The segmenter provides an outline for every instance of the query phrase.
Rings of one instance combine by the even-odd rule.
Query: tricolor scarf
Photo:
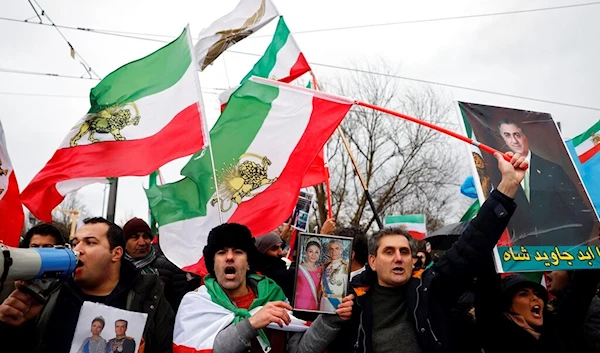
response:
[[[139,259],[135,259],[130,256],[126,251],[125,254],[125,259],[129,261],[143,274],[154,274],[159,275],[158,270],[150,266],[156,258],[156,253],[154,247],[150,245],[150,252],[143,258]]]
[[[282,289],[273,281],[267,277],[256,275],[249,275],[248,279],[256,281],[257,287],[256,297],[248,309],[238,308],[229,298],[212,275],[207,275],[204,280],[205,284],[193,292],[189,292],[184,296],[177,313],[174,331],[173,342],[174,353],[187,352],[191,349],[203,352],[211,352],[218,333],[229,325],[237,323],[253,315],[269,302],[276,301],[287,301]],[[308,329],[309,323],[294,317],[291,312],[288,312],[292,320],[290,324],[281,328],[276,324],[270,323],[267,328],[292,332],[304,332]],[[261,328],[257,338],[264,352],[270,351],[271,347],[266,335]]]

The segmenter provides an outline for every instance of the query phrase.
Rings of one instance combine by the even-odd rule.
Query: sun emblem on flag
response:
[[[79,130],[77,134],[71,138],[70,143],[71,148],[77,146],[77,143],[84,135],[89,134],[88,139],[91,143],[101,142],[93,135],[97,133],[106,134],[110,133],[116,141],[122,141],[127,139],[121,135],[121,130],[126,127],[131,125],[138,126],[141,117],[137,106],[133,101],[120,106],[111,106],[97,113],[92,114],[88,114],[85,118],[84,122],[76,126]]]
[[[259,9],[253,15],[246,19],[243,25],[239,28],[218,31],[215,33],[222,36],[210,47],[205,58],[201,68],[203,70],[228,48],[252,34],[253,32],[249,27],[259,23],[266,11],[266,0],[262,0]]]
[[[227,212],[233,207],[233,203],[239,205],[244,201],[255,196],[255,191],[263,186],[273,184],[278,178],[268,178],[268,168],[272,162],[265,156],[261,156],[251,153],[245,153],[238,160],[229,165],[227,165],[219,171],[217,178],[219,190],[218,197],[213,198],[210,203],[213,208],[218,202],[222,212]],[[251,158],[258,160],[258,162],[251,160]]]

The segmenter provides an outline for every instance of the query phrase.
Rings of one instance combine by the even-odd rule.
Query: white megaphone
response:
[[[6,281],[28,281],[25,285],[19,286],[19,289],[31,296],[43,304],[45,304],[49,295],[60,285],[60,283],[70,277],[76,268],[78,260],[78,252],[72,250],[69,245],[61,246],[56,246],[52,248],[14,248],[5,246],[0,243],[0,289]]]

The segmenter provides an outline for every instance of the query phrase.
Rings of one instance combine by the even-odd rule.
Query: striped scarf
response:
[[[150,266],[156,258],[156,254],[155,250],[153,246],[150,246],[150,252],[143,258],[139,259],[135,259],[130,256],[126,251],[125,254],[125,259],[129,261],[143,274],[154,274],[159,275],[158,270]]]

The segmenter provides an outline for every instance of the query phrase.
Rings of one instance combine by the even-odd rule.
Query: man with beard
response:
[[[115,338],[109,340],[107,345],[107,349],[108,353],[134,353],[136,344],[134,339],[126,335],[126,332],[128,324],[129,323],[123,319],[115,321]]]
[[[125,224],[123,228],[123,233],[126,241],[125,252],[125,259],[129,261],[143,274],[155,274],[159,276],[165,284],[165,296],[176,313],[179,304],[185,293],[197,287],[199,280],[195,280],[193,276],[187,276],[187,274],[172,263],[163,255],[158,253],[152,245],[153,235],[150,227],[144,220],[134,217]]]
[[[94,302],[121,309],[148,314],[142,339],[145,343],[145,353],[162,353],[171,351],[174,314],[164,296],[163,285],[157,276],[141,276],[131,263],[122,260],[125,244],[121,227],[101,217],[84,220],[84,225],[78,229],[73,240],[73,249],[79,253],[79,259],[73,278],[64,282],[59,289],[52,294],[45,305],[36,302],[32,297],[17,289],[0,305],[0,339],[6,352],[40,352],[69,353],[82,304],[86,301]]]
[[[259,253],[256,265],[256,271],[274,280],[282,289],[287,298],[294,298],[293,292],[295,283],[295,274],[296,268],[294,263],[288,268],[286,263],[283,259],[283,246],[284,242],[276,232],[271,232],[256,238],[256,247]]]

